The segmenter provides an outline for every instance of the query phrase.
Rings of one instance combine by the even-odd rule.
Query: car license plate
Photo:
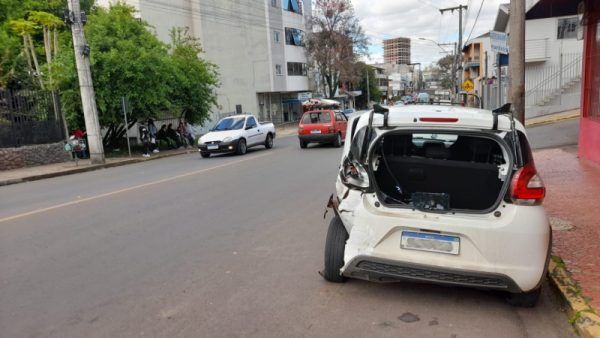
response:
[[[219,148],[219,146],[215,144],[210,144],[212,145],[207,145],[207,149],[210,150],[215,150]]]
[[[311,134],[321,134],[321,130],[311,130]]]
[[[414,250],[443,253],[457,255],[459,254],[460,244],[460,238],[456,236],[452,236],[429,233],[408,231],[403,231],[401,237],[401,248],[405,249]]]

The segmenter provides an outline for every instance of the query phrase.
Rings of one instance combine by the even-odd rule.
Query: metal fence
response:
[[[60,107],[59,97],[56,92],[21,90],[16,91],[0,89],[0,148],[7,147],[19,147],[25,145],[50,143],[57,142],[65,138],[65,134]]]
[[[559,63],[550,66],[542,65],[528,67],[526,74],[526,91],[525,96],[526,106],[541,105],[547,103],[572,85],[576,84],[581,80],[582,72],[582,53],[565,53],[560,55]]]

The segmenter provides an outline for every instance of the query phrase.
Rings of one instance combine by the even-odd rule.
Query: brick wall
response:
[[[17,148],[0,148],[0,170],[6,170],[38,165],[48,164],[68,161],[71,159],[70,154],[65,151],[63,142],[57,142],[59,143],[25,146]]]

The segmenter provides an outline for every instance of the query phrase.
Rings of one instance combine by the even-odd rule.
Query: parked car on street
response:
[[[380,282],[391,282],[404,280],[464,286],[503,291],[512,305],[534,306],[538,299],[549,259],[551,244],[551,231],[545,211],[541,205],[545,195],[545,187],[536,170],[526,133],[522,124],[500,111],[493,112],[474,108],[432,105],[411,105],[399,107],[377,107],[370,113],[352,118],[349,122],[336,188],[328,206],[334,209],[335,216],[330,223],[325,246],[324,279],[334,282],[342,282],[348,277]]]
[[[214,153],[230,153],[234,152],[240,155],[246,154],[248,148],[263,145],[268,149],[273,148],[273,141],[276,135],[275,129],[273,123],[269,122],[258,122],[254,115],[236,115],[221,119],[208,133],[199,138],[198,143],[199,152],[203,158],[207,158]]]
[[[300,120],[298,131],[298,136],[301,149],[302,148],[307,148],[309,143],[319,143],[321,144],[330,143],[337,147],[341,146],[346,135],[347,123],[347,119],[345,115],[339,111],[329,110],[317,110],[305,112]]]

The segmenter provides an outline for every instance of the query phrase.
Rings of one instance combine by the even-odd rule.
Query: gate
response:
[[[65,139],[65,132],[62,121],[62,114],[60,107],[59,95],[55,92],[26,90],[20,90],[0,89],[0,148],[11,147],[18,147],[26,145],[51,143],[58,142]]]

